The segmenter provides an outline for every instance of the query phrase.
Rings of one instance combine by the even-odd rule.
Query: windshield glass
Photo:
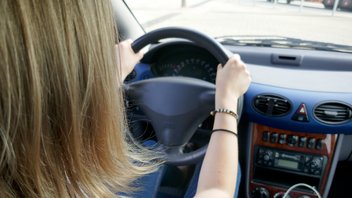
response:
[[[293,43],[309,47],[314,45],[314,49],[323,49],[330,44],[337,44],[339,48],[348,47],[351,51],[352,41],[352,0],[339,0],[334,8],[334,0],[307,0],[303,1],[289,0],[125,0],[138,20],[146,31],[168,26],[178,26],[194,28],[210,35],[218,38],[223,41],[230,40],[247,40],[244,45],[252,43],[256,44],[264,40],[268,41],[273,40],[280,44],[280,42]],[[313,42],[302,42],[304,41],[315,41]]]

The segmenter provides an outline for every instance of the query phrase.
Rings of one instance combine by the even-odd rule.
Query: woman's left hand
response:
[[[127,76],[131,73],[134,68],[135,65],[140,61],[144,54],[141,50],[137,53],[135,53],[132,49],[131,45],[133,41],[130,39],[129,39],[119,43],[116,47],[117,55],[120,67],[121,78],[123,82]]]

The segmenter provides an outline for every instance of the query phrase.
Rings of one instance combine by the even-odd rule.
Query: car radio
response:
[[[257,147],[257,150],[255,158],[256,167],[257,166],[274,169],[277,170],[294,172],[299,173],[306,175],[313,176],[320,176],[324,169],[327,161],[327,157],[325,156],[306,154],[301,153],[269,148],[265,147]]]

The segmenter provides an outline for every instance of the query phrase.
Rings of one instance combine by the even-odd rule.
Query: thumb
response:
[[[138,53],[136,54],[139,59],[142,59],[144,55],[145,54],[141,51],[138,51],[140,52],[136,52]]]

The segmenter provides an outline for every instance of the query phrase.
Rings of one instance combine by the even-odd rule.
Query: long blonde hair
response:
[[[145,158],[154,156],[144,153],[144,159],[136,151],[135,147],[126,141],[127,137],[122,94],[120,88],[119,69],[114,48],[116,32],[110,0],[1,0],[0,5],[0,160],[0,197],[112,197],[114,193],[131,190],[130,183],[139,176],[154,170],[155,166]]]

